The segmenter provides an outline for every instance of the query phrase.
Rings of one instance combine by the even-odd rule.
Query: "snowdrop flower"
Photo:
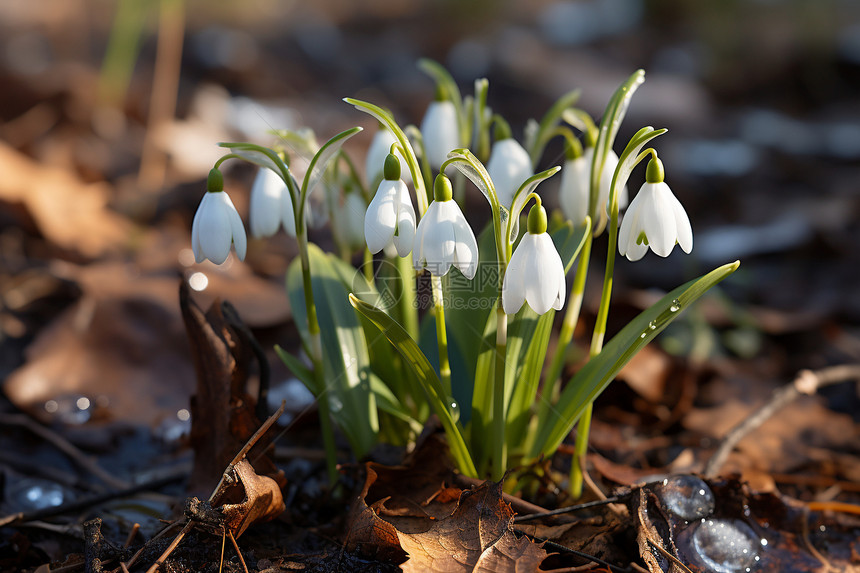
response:
[[[416,270],[420,270],[426,266],[432,275],[445,276],[453,263],[467,279],[471,279],[476,275],[478,260],[478,249],[476,239],[458,204],[452,198],[452,186],[449,178],[443,174],[438,174],[434,183],[434,200],[427,209],[417,228],[413,250],[413,263]]]
[[[506,314],[517,313],[525,301],[537,314],[544,314],[551,308],[559,311],[564,304],[566,288],[564,266],[551,238],[547,232],[547,216],[545,210],[539,202],[529,211],[528,222],[528,232],[524,235],[509,261],[504,277],[502,291],[502,305]]]
[[[389,245],[393,245],[401,258],[406,256],[411,252],[415,233],[415,215],[408,189],[400,177],[400,163],[395,155],[389,154],[384,163],[384,178],[380,183],[376,194],[367,209],[364,221],[364,235],[370,253],[376,253]]]
[[[445,99],[444,91],[438,89],[436,101],[431,102],[426,111],[420,129],[422,134],[425,153],[432,169],[438,170],[447,158],[447,154],[453,149],[460,147],[460,135],[456,108],[450,100]]]
[[[514,195],[524,181],[533,174],[531,160],[526,150],[514,139],[510,135],[510,130],[506,125],[499,123],[497,126],[496,139],[493,145],[487,166],[487,170],[494,185],[499,202],[506,207],[510,208],[513,202]]]
[[[332,229],[338,243],[353,251],[364,246],[365,242],[364,228],[367,205],[358,190],[339,194],[334,202],[332,212]]]
[[[383,178],[383,169],[385,160],[391,149],[391,145],[397,142],[397,140],[393,133],[381,124],[377,132],[376,132],[368,149],[365,164],[367,179],[371,184],[381,178]],[[401,171],[401,178],[408,184],[412,183],[411,175],[408,169]],[[401,166],[405,164],[405,160],[399,149],[395,154],[401,162]]]
[[[693,242],[692,232],[689,219],[683,207],[664,180],[664,173],[662,162],[655,156],[649,162],[646,172],[646,180],[633,200],[622,222],[618,238],[619,253],[632,261],[640,260],[649,248],[659,256],[668,257],[677,242],[685,253],[691,253]]]
[[[250,213],[249,213],[251,233],[256,238],[269,237],[275,234],[281,224],[290,236],[296,237],[295,215],[289,191],[283,180],[270,168],[261,167],[258,172],[252,185],[250,200]]]
[[[217,265],[225,261],[233,244],[239,259],[244,261],[247,245],[245,231],[240,217],[228,195],[223,190],[223,176],[216,167],[210,171],[207,181],[207,191],[200,203],[192,224],[192,247],[196,262],[200,263],[207,258]]]
[[[590,177],[594,151],[594,147],[588,147],[581,156],[574,159],[568,159],[563,166],[562,175],[559,191],[562,210],[566,217],[578,225],[589,213]],[[607,155],[600,179],[598,201],[598,205],[606,204],[607,212],[610,188],[614,172],[618,163],[618,157],[611,149]],[[625,208],[628,203],[628,191],[625,184],[618,197],[619,209]]]

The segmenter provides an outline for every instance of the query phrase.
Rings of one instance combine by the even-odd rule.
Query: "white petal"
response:
[[[377,253],[390,243],[395,232],[397,221],[397,210],[401,184],[405,189],[405,185],[400,181],[383,180],[380,184],[376,194],[366,210],[364,232],[368,248],[371,253]]]
[[[447,155],[450,150],[460,147],[458,126],[456,109],[451,101],[434,101],[429,104],[421,125],[421,131],[428,160],[433,169],[438,170],[443,162],[447,159]]]
[[[525,301],[525,289],[524,282],[526,274],[524,271],[524,265],[527,259],[526,249],[521,249],[523,241],[513,253],[507,267],[503,281],[502,292],[502,306],[506,314],[514,314],[519,311]]]
[[[561,180],[559,189],[561,206],[565,216],[577,225],[581,224],[584,220],[588,213],[589,191],[589,177],[590,167],[583,155],[575,159],[566,161],[562,169]]]
[[[205,258],[201,248],[199,236],[199,231],[202,208],[202,204],[206,197],[204,197],[195,213],[192,224],[192,248],[195,258],[195,263],[201,263]]]
[[[232,240],[231,223],[229,213],[219,195],[223,195],[223,192],[207,193],[200,207],[201,212],[198,224],[199,242],[203,258],[207,258],[216,264],[222,264],[228,256]]]
[[[625,255],[628,260],[632,262],[640,260],[646,253],[649,247],[643,243],[639,244],[635,243],[629,245],[627,251]]]
[[[452,211],[456,211],[455,218],[451,223],[455,240],[454,263],[463,275],[470,280],[475,276],[477,269],[479,256],[477,242],[474,233],[456,202],[452,200],[447,202],[453,205]]]
[[[558,297],[559,273],[563,274],[563,267],[557,251],[549,235],[545,233],[534,235],[528,232],[523,238],[519,248],[525,248],[524,255],[528,258],[525,267],[525,294],[527,302],[536,313],[544,314],[555,304]]]
[[[506,207],[510,207],[513,201],[514,195],[522,183],[533,174],[530,157],[525,149],[513,138],[509,138],[497,141],[493,145],[489,161],[487,165],[487,170],[494,185],[499,202]]]
[[[437,276],[443,276],[448,272],[453,260],[455,241],[449,208],[447,204],[454,201],[433,201],[428,208],[418,225],[413,253],[413,262],[416,269],[420,269],[426,266],[431,273]]]
[[[247,249],[247,239],[242,220],[226,192],[221,192],[221,200],[228,215],[232,239],[237,255],[240,261],[244,261]]]
[[[676,225],[677,241],[682,250],[689,255],[693,246],[693,236],[690,222],[687,214],[679,200],[672,194],[671,198],[673,206],[674,217]]]
[[[633,200],[623,219],[622,219],[618,237],[618,246],[619,252],[623,257],[634,246],[637,238],[642,230],[640,220],[641,208],[645,195],[640,191]]]
[[[285,184],[275,172],[268,168],[259,168],[251,189],[249,213],[251,232],[254,237],[268,237],[275,234],[281,221],[281,199],[283,194],[288,192]]]
[[[558,273],[557,295],[554,304],[553,302],[552,308],[556,310],[561,310],[564,305],[567,291],[565,275],[563,265]],[[561,263],[560,256],[558,261]]]
[[[673,249],[676,241],[676,229],[673,206],[670,198],[671,192],[665,182],[651,184],[645,183],[640,193],[647,190],[649,195],[642,208],[641,221],[651,249],[654,253],[662,257],[667,257]]]
[[[416,229],[415,222],[415,215],[414,210],[408,190],[404,184],[401,188],[399,206],[397,214],[397,232],[393,238],[394,245],[399,256],[406,257],[412,250],[414,243]]]

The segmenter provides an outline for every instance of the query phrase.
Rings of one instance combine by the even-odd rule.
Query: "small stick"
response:
[[[106,484],[116,489],[125,489],[129,487],[129,483],[115,477],[100,467],[70,442],[60,435],[46,427],[37,423],[28,416],[21,414],[0,415],[0,425],[15,426],[25,428],[51,444],[65,454],[80,467],[99,479]]]
[[[156,561],[149,568],[146,573],[155,573],[169,556],[175,549],[187,533],[193,526],[194,522],[188,521],[180,532],[176,536],[168,547]]]
[[[659,551],[664,557],[668,559],[681,569],[685,573],[693,573],[687,566],[671,553],[665,549],[665,548],[649,539],[648,538],[648,543],[653,547]]]
[[[777,412],[803,394],[813,394],[820,388],[840,382],[853,379],[860,379],[860,365],[842,365],[814,371],[808,370],[801,370],[792,383],[774,391],[769,401],[728,432],[721,442],[717,450],[708,461],[703,472],[706,478],[715,478],[724,464],[730,453],[738,442],[760,426]]]
[[[230,470],[244,458],[248,452],[256,443],[271,427],[279,418],[283,413],[285,409],[285,401],[282,401],[281,405],[275,413],[271,415],[249,439],[240,451],[236,455],[222,474],[221,479],[213,491],[208,501],[211,503],[220,491],[224,481],[225,476],[227,476]]]
[[[569,548],[565,546],[546,539],[531,535],[521,530],[515,529],[513,531],[518,534],[523,535],[536,542],[542,543],[544,547],[548,547],[554,550],[569,553],[596,563],[612,571],[628,572],[630,568],[613,565],[595,556]]]
[[[514,516],[514,522],[517,523],[547,517],[571,513],[590,508],[624,501],[624,497],[618,496],[614,496],[608,498],[584,503],[548,511],[536,513]]]
[[[150,539],[150,542],[154,541],[158,539],[164,535],[170,530],[181,523],[179,520],[177,520],[168,524],[158,533]],[[127,562],[120,564],[128,567],[132,567],[137,560],[144,551],[148,545],[144,544]]]
[[[245,573],[249,573],[249,571],[235,538],[231,530],[226,530],[242,565]]]
[[[503,492],[502,497],[504,501],[512,505],[514,509],[520,512],[525,512],[543,514],[547,514],[549,510],[525,500]],[[457,475],[457,481],[470,486],[481,486],[486,480],[471,478],[461,475]]]
[[[140,524],[135,522],[122,548],[128,548],[136,535],[140,529]]]
[[[818,502],[814,501],[806,503],[808,508],[813,511],[830,511],[860,515],[860,505],[842,502],[829,501]]]

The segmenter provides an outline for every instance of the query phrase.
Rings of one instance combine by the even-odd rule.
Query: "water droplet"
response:
[[[448,397],[446,402],[448,406],[452,416],[455,422],[459,421],[460,415],[460,406],[458,402],[452,397]]]
[[[671,313],[672,312],[678,312],[681,308],[681,304],[679,300],[674,298],[669,309]]]
[[[93,406],[92,402],[88,397],[77,395],[63,395],[55,398],[47,400],[44,405],[45,411],[50,414],[60,423],[74,425],[78,425],[83,424],[90,420],[92,414]]]
[[[718,519],[711,519],[698,524],[692,536],[693,546],[695,553],[693,557],[703,566],[714,573],[737,573],[743,571],[749,571],[756,564],[757,550],[756,552],[757,537],[749,525],[740,520]]]
[[[644,332],[642,334],[641,332],[640,338],[642,339],[646,338],[647,334],[648,333]]]
[[[659,495],[665,507],[679,517],[687,521],[702,519],[712,514],[715,507],[714,495],[708,485],[701,479],[691,475],[678,475],[668,478],[659,489]]]
[[[331,396],[329,399],[330,408],[332,413],[336,414],[343,409],[343,403],[339,398],[335,396]]]
[[[657,326],[656,321],[653,320],[649,322],[648,327],[650,331],[656,330]]]

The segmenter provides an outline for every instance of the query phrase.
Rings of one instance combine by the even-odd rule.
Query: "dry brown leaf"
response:
[[[26,351],[26,363],[5,380],[4,393],[18,406],[47,421],[51,419],[44,407],[47,400],[87,396],[92,403],[106,404],[103,411],[110,418],[133,424],[153,425],[162,419],[175,417],[178,410],[188,407],[188,400],[193,388],[194,373],[188,358],[188,347],[176,300],[176,278],[141,274],[133,264],[103,263],[86,266],[57,265],[53,267],[57,274],[79,284],[83,294],[75,304],[69,307],[41,332]]]
[[[126,220],[108,208],[109,188],[104,183],[87,184],[66,170],[39,164],[0,141],[0,172],[4,173],[0,181],[0,200],[10,203],[20,203],[26,207],[43,236],[61,248],[76,252],[86,257],[93,258],[108,252],[117,252],[129,237],[131,226]]]
[[[520,572],[535,571],[546,556],[544,550],[530,541],[523,543],[515,537],[511,529],[513,510],[502,499],[501,484],[486,482],[477,489],[463,494],[458,507],[451,516],[433,522],[431,527],[426,532],[416,533],[397,532],[401,546],[409,555],[409,559],[401,567],[404,572],[438,572],[515,571]]]
[[[225,526],[238,538],[250,525],[272,520],[279,516],[284,510],[285,506],[280,488],[275,480],[266,476],[259,476],[247,460],[243,459],[230,469],[233,485],[225,489],[224,493],[216,501],[239,499],[236,503],[225,503],[219,507],[225,519]]]

